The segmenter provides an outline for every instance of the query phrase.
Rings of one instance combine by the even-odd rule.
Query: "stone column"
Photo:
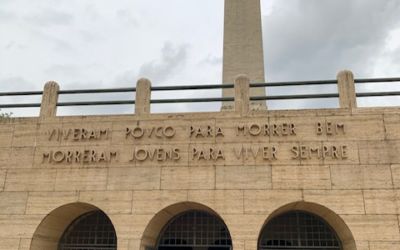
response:
[[[44,89],[42,97],[41,105],[40,110],[40,117],[45,118],[54,117],[56,116],[57,108],[58,96],[59,86],[56,82],[52,81],[46,83]]]
[[[151,83],[148,79],[144,78],[142,78],[138,80],[136,88],[135,109],[135,114],[138,115],[143,115],[150,114],[150,110],[151,108],[150,104],[151,96]]]
[[[357,106],[355,87],[354,76],[352,72],[348,70],[344,70],[339,72],[337,76],[339,97],[340,108],[345,108],[349,109],[356,108]]]
[[[247,113],[248,113],[249,109],[249,78],[245,75],[239,75],[235,80],[235,111],[243,115]]]
[[[260,0],[225,0],[224,38],[223,53],[223,83],[227,84],[235,81],[236,76],[244,74],[248,76],[251,83],[265,83],[262,35]],[[253,88],[249,91],[251,96],[265,96],[265,88]],[[251,109],[265,109],[266,105],[265,101],[251,102]],[[230,97],[234,96],[234,89],[223,89],[223,97]],[[223,102],[223,109],[228,110],[233,109],[233,103]]]

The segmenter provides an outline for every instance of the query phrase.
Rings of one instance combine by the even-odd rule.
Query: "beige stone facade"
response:
[[[344,72],[338,77],[342,108],[336,109],[285,111],[249,111],[248,80],[243,76],[237,80],[235,110],[215,113],[149,114],[149,81],[139,80],[136,115],[55,117],[55,104],[58,86],[54,82],[46,85],[40,117],[2,119],[0,127],[0,250],[55,250],[62,234],[73,220],[86,212],[100,209],[109,217],[115,228],[118,239],[118,250],[137,250],[155,246],[160,233],[169,220],[181,212],[195,209],[215,214],[225,223],[230,233],[234,250],[256,250],[261,230],[271,218],[286,211],[307,211],[324,219],[338,235],[344,250],[400,250],[399,220],[400,213],[400,108],[356,108],[352,88],[341,88],[352,84],[350,72]]]

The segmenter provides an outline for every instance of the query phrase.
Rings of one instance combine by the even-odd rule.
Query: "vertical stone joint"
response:
[[[42,98],[40,110],[40,117],[46,118],[51,117],[55,117],[57,112],[57,107],[58,97],[59,87],[58,83],[57,83],[53,81],[50,81],[45,84],[43,93]]]
[[[143,115],[150,114],[151,110],[150,106],[151,94],[151,81],[145,78],[142,78],[138,80],[136,88],[135,110],[135,115]]]

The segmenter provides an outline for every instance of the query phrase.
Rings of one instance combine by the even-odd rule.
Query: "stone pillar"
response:
[[[151,90],[151,83],[148,79],[144,78],[142,78],[138,80],[136,88],[135,110],[135,115],[143,115],[150,114],[150,110]]]
[[[339,72],[337,76],[339,97],[340,108],[345,108],[349,109],[356,108],[357,106],[355,87],[354,76],[352,72],[347,70],[344,70]]]
[[[227,84],[235,81],[236,76],[243,74],[247,75],[251,83],[265,83],[262,35],[260,0],[225,0],[224,38],[223,53],[223,83]],[[253,88],[249,91],[251,96],[265,96],[265,88]],[[266,105],[265,101],[251,102],[251,109],[265,109]],[[234,89],[223,89],[223,97],[232,97],[234,93]],[[223,102],[223,110],[233,109],[232,103]]]
[[[44,89],[42,97],[41,105],[40,110],[40,117],[45,118],[51,117],[55,117],[56,116],[57,108],[58,96],[59,86],[56,82],[52,81],[46,83]]]
[[[236,78],[234,83],[235,95],[235,111],[243,115],[248,113],[250,107],[249,94],[249,90],[250,90],[249,86],[250,82],[249,78],[245,75],[241,75]]]

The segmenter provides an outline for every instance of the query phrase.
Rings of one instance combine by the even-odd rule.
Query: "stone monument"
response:
[[[223,57],[223,84],[233,83],[236,77],[240,74],[244,74],[248,76],[251,83],[265,83],[263,52],[262,33],[260,0],[225,0],[224,34]],[[250,96],[265,96],[265,88],[252,88],[250,92]],[[251,102],[251,109],[265,109],[266,105],[264,101]],[[234,89],[223,89],[223,97],[232,97]],[[233,103],[225,102],[223,105],[223,110],[229,110],[233,108]]]

